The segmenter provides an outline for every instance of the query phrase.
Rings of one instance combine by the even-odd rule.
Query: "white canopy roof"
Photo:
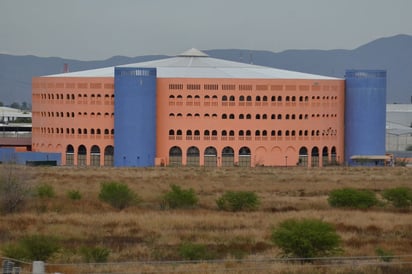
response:
[[[340,78],[329,77],[266,67],[214,58],[209,57],[208,55],[196,49],[191,49],[175,57],[145,62],[116,66],[120,67],[157,68],[157,78],[229,78],[258,79],[325,79],[336,80]],[[114,67],[103,68],[83,71],[51,75],[46,77],[114,77]]]

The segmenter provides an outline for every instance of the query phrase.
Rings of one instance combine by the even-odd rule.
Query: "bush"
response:
[[[6,246],[3,250],[4,255],[11,258],[22,260],[28,260],[32,261],[36,260],[45,261],[54,253],[59,249],[59,244],[58,239],[52,236],[40,235],[31,235],[23,238],[15,245],[10,245]]]
[[[110,254],[110,250],[104,247],[82,247],[81,250],[80,250],[86,262],[89,263],[93,262],[98,263],[102,263],[107,262],[108,258]]]
[[[328,203],[333,207],[356,208],[360,209],[364,209],[369,208],[376,205],[378,201],[374,192],[369,191],[365,190],[360,190],[349,188],[342,189],[334,190],[329,194]]]
[[[135,205],[139,202],[139,198],[126,184],[114,182],[101,183],[101,189],[99,195],[99,199],[110,204],[112,206],[120,210],[132,205]]]
[[[179,246],[179,256],[184,259],[187,260],[207,260],[214,259],[215,257],[212,252],[208,251],[208,249],[205,245],[201,244],[189,243],[184,243]]]
[[[338,253],[340,250],[339,245],[340,247],[341,240],[332,225],[316,219],[308,219],[298,220],[292,219],[284,221],[276,228],[272,232],[271,239],[283,252],[283,256],[287,257],[304,258],[311,258],[329,256]]]
[[[221,210],[232,211],[244,211],[242,210],[251,211],[257,209],[260,203],[259,198],[256,193],[247,191],[226,191],[221,197],[216,200],[217,207]]]
[[[72,200],[80,200],[82,197],[81,193],[79,192],[81,191],[75,190],[71,190],[67,192],[67,197]]]
[[[384,190],[383,194],[382,196],[387,200],[391,202],[395,207],[400,208],[406,208],[411,206],[412,204],[412,191],[410,188],[404,187],[398,187],[396,188]]]
[[[51,198],[55,197],[55,193],[54,189],[51,185],[45,184],[41,184],[43,185],[39,185],[36,189],[36,193],[38,197],[43,198]]]
[[[380,260],[382,260],[384,262],[391,262],[394,258],[393,253],[391,252],[378,247],[375,250],[376,255],[379,256]]]
[[[196,194],[193,189],[183,189],[179,186],[175,185],[170,185],[171,190],[165,194],[162,198],[162,202],[161,207],[164,208],[173,208],[171,209],[180,208],[192,208],[196,206],[198,202],[198,199]]]

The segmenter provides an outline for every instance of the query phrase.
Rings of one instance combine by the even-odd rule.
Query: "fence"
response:
[[[393,273],[412,273],[412,255],[401,255],[403,256],[341,257],[314,258],[308,263],[308,259],[300,258],[259,258],[243,260],[228,260],[188,261],[145,261],[114,263],[60,264],[54,264],[37,261],[32,263],[18,261],[6,258],[3,261],[3,270],[2,274],[110,274],[136,274],[179,273],[186,274],[190,273],[199,274],[213,273],[230,274],[240,274],[271,273],[275,274],[286,273],[340,273],[344,274],[355,273],[380,273],[384,274]]]

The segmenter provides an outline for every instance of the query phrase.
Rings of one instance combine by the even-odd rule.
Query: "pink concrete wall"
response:
[[[271,80],[243,79],[158,79],[158,87],[157,154],[161,162],[168,163],[169,149],[174,146],[180,147],[183,152],[183,164],[186,164],[186,151],[191,146],[196,146],[200,151],[200,165],[203,165],[203,153],[206,147],[214,145],[219,155],[224,147],[229,146],[233,148],[235,153],[235,163],[239,161],[238,154],[239,149],[245,146],[250,148],[252,154],[251,165],[277,166],[290,165],[297,165],[299,150],[304,145],[310,154],[313,147],[318,147],[320,156],[324,147],[328,147],[329,159],[331,152],[331,148],[335,147],[338,161],[343,160],[344,132],[344,80],[291,80],[275,79]],[[217,136],[208,138],[204,136],[204,130],[217,130]],[[186,136],[187,130],[200,130],[200,136]],[[169,130],[182,130],[182,136],[169,136]],[[252,132],[250,137],[242,137],[238,135],[240,130]],[[271,130],[282,131],[282,136],[271,136]],[[252,119],[246,119],[246,114],[251,114]],[[227,132],[228,136],[222,136],[223,129]],[[234,136],[229,136],[230,130],[234,130]],[[223,95],[227,95],[227,101],[222,100]],[[246,101],[247,96],[251,96],[251,102]],[[245,119],[238,119],[240,114],[244,115]],[[240,101],[240,96],[244,96],[245,101]],[[223,114],[227,114],[227,119],[222,119]],[[276,119],[271,119],[272,114],[276,114]],[[260,136],[256,136],[256,130],[260,131]],[[228,119],[232,113],[235,119]],[[268,136],[262,136],[265,129]],[[234,101],[230,101],[230,96],[234,96]],[[292,131],[296,132],[295,136],[291,136]],[[303,136],[298,136],[301,129]],[[304,136],[305,129],[309,135]],[[260,115],[260,119],[256,119],[256,115]],[[283,101],[278,101],[280,95]],[[207,113],[210,118],[204,118]],[[313,130],[316,136],[311,136]],[[267,119],[262,119],[265,114]],[[285,119],[288,114],[290,119]],[[218,97],[214,101],[213,96]],[[271,100],[275,95],[275,101]],[[289,130],[289,136],[285,135]],[[211,116],[216,114],[215,119]],[[282,118],[278,119],[279,114]]]
[[[32,151],[54,152],[58,152],[62,153],[62,164],[66,165],[66,159],[65,154],[67,145],[72,145],[74,148],[74,164],[77,164],[77,150],[80,145],[85,145],[87,152],[86,164],[90,164],[90,152],[93,145],[99,146],[102,156],[104,151],[105,147],[109,145],[113,146],[113,134],[110,134],[114,128],[114,86],[112,77],[103,78],[101,77],[92,78],[80,77],[76,78],[72,77],[39,77],[33,78],[32,87],[32,112],[33,118],[32,141]],[[100,165],[104,165],[104,156],[100,158]]]
[[[273,166],[296,165],[299,160],[299,149],[306,146],[309,156],[314,146],[319,149],[320,167],[322,163],[322,148],[327,147],[330,161],[332,146],[336,149],[336,161],[343,161],[344,141],[344,80],[295,80],[273,79],[177,79],[159,78],[157,82],[157,163],[169,164],[169,149],[174,146],[182,148],[182,164],[186,164],[186,152],[189,147],[196,146],[200,151],[200,165],[204,164],[204,150],[211,145],[216,148],[219,158],[218,165],[221,165],[220,153],[227,145],[234,149],[234,163],[239,161],[239,148],[248,147],[251,151],[251,166]],[[74,165],[77,165],[77,150],[80,145],[85,146],[87,151],[86,161],[89,166],[91,162],[90,152],[93,145],[97,145],[101,151],[100,165],[104,165],[103,152],[105,147],[113,146],[114,112],[114,79],[110,77],[39,77],[33,79],[33,130],[32,147],[33,151],[62,152],[62,165],[66,164],[65,152],[68,145],[74,146]],[[204,130],[217,131],[217,136],[204,136]],[[176,135],[177,130],[183,131],[181,136]],[[311,166],[311,157],[308,157],[308,165]],[[227,131],[227,136],[222,136],[223,131]],[[239,135],[240,130],[244,132],[244,136]],[[195,136],[194,131],[199,131],[199,135]],[[190,129],[192,136],[186,134]],[[246,136],[247,131],[251,132],[250,136]],[[244,115],[244,119],[240,119],[239,115]],[[227,119],[221,118],[226,113]],[[175,135],[169,134],[172,129]],[[225,102],[223,96],[228,96]],[[244,101],[240,100],[243,95]],[[249,95],[251,100],[247,101]]]

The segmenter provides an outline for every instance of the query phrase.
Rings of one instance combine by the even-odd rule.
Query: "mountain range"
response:
[[[387,103],[412,103],[412,36],[406,35],[397,35],[378,39],[352,50],[288,50],[278,53],[266,51],[239,49],[223,49],[203,50],[211,57],[289,70],[335,77],[344,78],[346,69],[383,69],[387,71]],[[106,60],[98,61],[83,61],[51,57],[19,56],[0,54],[0,101],[7,105],[16,102],[31,102],[31,77],[62,73],[64,68],[64,64],[68,64],[70,71],[78,71],[147,61],[170,57],[163,55],[151,55],[134,57],[116,56]]]

